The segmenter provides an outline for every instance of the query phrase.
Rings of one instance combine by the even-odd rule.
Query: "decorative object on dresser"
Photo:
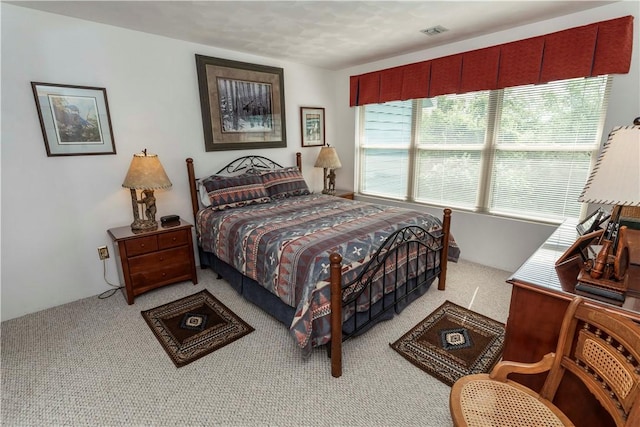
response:
[[[175,365],[179,368],[231,343],[254,331],[254,329],[205,289],[197,293],[149,310],[142,311],[141,314]]]
[[[36,82],[31,82],[32,90],[34,95],[41,127],[44,139],[47,156],[62,156],[116,154],[106,92],[106,88],[55,84]]]
[[[504,324],[448,301],[443,304],[395,342],[389,344],[393,349],[414,365],[450,386],[461,377],[472,374],[488,373],[501,357],[505,332]]]
[[[286,131],[283,69],[199,55],[195,55],[200,97],[206,151],[231,150],[239,150],[286,147]]]
[[[131,225],[131,230],[149,230],[157,228],[157,223],[155,217],[157,210],[154,190],[159,189],[165,189],[171,187],[172,185],[162,166],[157,155],[153,154],[148,154],[146,149],[141,153],[134,154],[128,171],[122,186],[130,189],[134,221]],[[144,205],[144,210],[143,214],[147,219],[141,218],[139,205]],[[140,201],[137,198],[136,190],[141,190],[142,192]]]
[[[640,372],[638,365],[640,358],[640,326],[631,320],[584,301],[581,297],[576,297],[569,305],[564,315],[555,350],[546,354],[534,363],[521,363],[505,359],[497,364],[489,375],[485,374],[466,376],[453,385],[450,395],[450,410],[455,426],[521,425],[542,426],[553,426],[594,425],[640,426]],[[554,403],[559,403],[558,392],[566,377],[571,377],[579,382],[585,392],[594,395],[601,407],[610,417],[611,423],[603,424],[593,418],[586,424],[580,424]],[[513,380],[510,374],[532,375],[549,372],[539,393]],[[573,395],[572,400],[580,400],[579,396]]]
[[[325,145],[325,108],[309,107],[300,107],[301,125],[301,143],[303,147],[321,146]]]
[[[180,224],[180,219],[179,215],[167,215],[160,218],[161,220],[161,226],[164,227],[171,227],[176,226]]]
[[[328,145],[321,148],[321,149],[314,165],[314,167],[323,168],[323,187],[322,194],[335,194],[335,169],[341,168],[341,162],[334,147]]]
[[[603,147],[597,161],[581,195],[578,200],[585,203],[614,205],[612,213],[600,242],[601,247],[595,258],[587,260],[579,274],[576,291],[592,293],[623,303],[628,286],[629,252],[627,234],[627,226],[620,224],[621,209],[626,206],[640,206],[640,125],[613,128]]]
[[[195,265],[192,235],[192,225],[183,220],[178,220],[179,224],[169,228],[159,228],[152,230],[132,230],[127,226],[109,229],[108,233],[114,244],[116,254],[119,259],[118,268],[120,279],[124,284],[123,290],[128,304],[133,304],[135,296],[156,288],[181,281],[191,280],[195,286],[198,282]]]

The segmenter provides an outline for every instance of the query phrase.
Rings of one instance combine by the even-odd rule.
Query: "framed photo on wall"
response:
[[[300,107],[301,123],[301,141],[303,147],[321,146],[325,145],[325,109],[317,107]]]
[[[217,58],[196,55],[196,65],[198,78],[206,151],[255,149],[286,147],[286,131],[283,69]]]
[[[116,154],[107,98],[106,88],[54,84],[37,82],[31,82],[37,108],[40,123],[48,156],[96,155],[105,154]]]

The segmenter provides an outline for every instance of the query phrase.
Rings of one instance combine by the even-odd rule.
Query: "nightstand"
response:
[[[346,190],[336,189],[334,195],[334,196],[339,197],[346,199],[354,200],[354,191],[350,190]]]
[[[134,303],[134,297],[150,290],[170,284],[187,280],[191,280],[195,286],[198,282],[196,271],[192,237],[192,225],[181,219],[178,225],[170,227],[159,227],[154,230],[133,233],[130,226],[114,228],[107,231],[113,242],[116,255],[119,259],[118,266],[120,281],[124,283],[123,292],[129,305]]]

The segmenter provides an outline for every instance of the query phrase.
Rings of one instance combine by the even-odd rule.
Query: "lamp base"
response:
[[[156,201],[153,190],[143,190],[141,200],[137,200],[136,190],[131,188],[131,196],[134,220],[130,227],[133,232],[139,232],[157,229],[158,225],[155,218],[156,212]],[[139,205],[144,205],[145,207],[144,213],[147,219],[142,219],[139,210]]]
[[[148,220],[136,219],[131,225],[131,229],[134,233],[137,232],[149,231],[152,230],[157,229],[158,226],[157,221],[153,220]]]

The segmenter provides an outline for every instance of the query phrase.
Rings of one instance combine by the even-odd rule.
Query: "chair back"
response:
[[[640,324],[587,302],[580,298],[575,298],[570,305],[563,322],[556,354],[562,357],[557,357],[540,394],[551,401],[566,370],[570,371],[585,384],[611,416],[617,426],[640,426]]]

